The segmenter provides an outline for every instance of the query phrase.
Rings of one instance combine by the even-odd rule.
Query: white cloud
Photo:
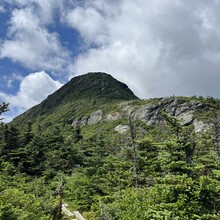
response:
[[[6,82],[8,88],[12,88],[13,87],[13,83],[16,81],[22,82],[20,81],[22,81],[24,77],[20,74],[14,73],[10,74],[12,75],[4,75],[2,76],[3,80]]]
[[[217,28],[220,21],[219,11],[220,7],[220,2],[212,0],[208,1],[202,0],[203,1],[159,0],[120,0],[117,5],[113,5],[110,1],[106,1],[109,6],[101,8],[102,1],[96,1],[96,6],[89,1],[84,5],[69,12],[70,19],[72,22],[72,27],[77,29],[86,40],[95,41],[95,33],[97,33],[97,39],[104,30],[106,40],[99,47],[88,49],[85,53],[78,56],[72,68],[73,74],[80,74],[91,71],[104,71],[109,73],[128,84],[139,97],[145,97],[175,95],[208,95],[219,96],[219,88],[218,83],[220,79],[219,71],[220,67],[220,30]],[[89,9],[97,12],[101,16],[87,16]],[[117,11],[117,13],[110,13],[109,9]]]
[[[0,5],[0,13],[4,12],[5,11],[4,7]]]
[[[113,16],[119,13],[117,8],[121,1],[111,0],[101,1],[103,0],[88,0],[83,2],[79,1],[75,1],[74,7],[66,8],[63,14],[63,22],[65,22],[71,27],[79,31],[82,37],[86,41],[83,43],[102,45],[108,43],[109,32],[108,27],[109,29],[109,23]]]
[[[2,0],[2,1],[11,5],[16,8],[22,9],[31,7],[35,9],[34,12],[38,16],[42,23],[47,24],[52,23],[55,21],[53,20],[56,15],[56,11],[62,9],[63,6],[67,0],[46,0],[48,1],[42,0]]]
[[[64,3],[65,5],[66,0],[61,0],[63,1],[57,0],[46,0],[48,1],[42,0],[2,0],[14,6],[16,5],[16,8],[22,9],[26,8],[30,8],[30,7],[34,8],[34,12],[38,17],[40,19],[41,23],[45,24],[54,23],[54,17],[56,16],[56,12],[63,8]]]
[[[49,32],[45,26],[44,21],[48,19],[44,18],[42,22],[42,17],[37,13],[33,7],[30,6],[19,9],[14,9],[11,16],[10,25],[8,33],[8,38],[0,44],[0,58],[4,58],[6,57],[11,59],[15,62],[18,62],[25,66],[34,70],[45,69],[53,71],[60,71],[64,69],[68,62],[69,58],[69,52],[64,48],[62,46],[59,40],[59,36],[55,33]]]
[[[193,0],[189,1],[177,0],[104,0],[88,0],[84,1],[76,0],[47,0],[7,0],[14,8],[9,22],[10,26],[7,39],[0,44],[0,58],[7,57],[35,71],[42,69],[53,71],[71,72],[70,77],[74,75],[94,71],[108,72],[118,79],[128,84],[138,96],[145,98],[155,96],[180,95],[209,95],[218,96],[220,76],[219,72],[220,66],[220,31],[218,27],[220,22],[220,2],[215,0]],[[67,25],[80,33],[86,45],[83,54],[78,54],[73,60],[67,49],[62,46],[58,34],[48,30],[49,25]],[[29,102],[37,103],[35,99]]]
[[[76,29],[80,32],[82,36],[85,40],[93,43],[100,44],[104,43],[106,41],[105,36],[106,38],[106,32],[105,27],[107,26],[106,23],[105,19],[98,11],[93,8],[87,8],[85,9],[81,7],[76,7],[75,9],[71,11],[67,14],[66,19],[67,23],[72,27]]]
[[[19,91],[14,95],[9,95],[2,92],[0,92],[0,100],[10,103],[11,113],[14,116],[23,112],[29,108],[39,103],[45,99],[48,95],[52,93],[56,90],[60,88],[62,85],[61,83],[57,81],[52,79],[46,72],[42,71],[41,72],[37,72],[29,74],[28,76],[24,77],[20,85]]]

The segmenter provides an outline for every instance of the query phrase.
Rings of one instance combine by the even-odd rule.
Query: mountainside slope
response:
[[[62,108],[62,106],[66,105],[66,109],[70,110],[75,111],[75,105],[76,107],[81,100],[87,100],[94,103],[94,102],[98,101],[101,103],[105,103],[121,101],[126,100],[133,100],[138,99],[128,87],[127,85],[115,79],[110,75],[105,73],[97,72],[89,73],[72,78],[70,81],[55,92],[47,97],[44,101],[30,109],[16,118],[14,119],[13,123],[17,125],[22,124],[28,121],[28,120],[33,121],[39,116],[49,115],[54,112],[59,108]],[[62,112],[62,115],[65,115],[65,112]],[[65,111],[65,107],[63,107],[63,111]],[[78,103],[72,106],[73,103]]]
[[[211,220],[220,218],[220,100],[209,97],[169,97],[144,100],[137,99],[125,85],[118,82],[108,75],[101,73],[93,73],[77,77],[38,105],[19,116],[10,124],[0,127],[0,211],[5,220],[9,216],[16,216],[12,219],[37,219],[61,219],[61,203],[67,203],[70,211],[77,210],[87,219],[95,220],[104,219],[112,220],[117,219],[127,220],[152,219]],[[26,200],[30,201],[27,206]]]
[[[44,129],[53,124],[72,124],[73,127],[80,127],[100,123],[106,123],[112,121],[118,121],[123,120],[128,121],[129,118],[133,120],[140,121],[147,125],[154,125],[163,123],[164,119],[162,113],[165,112],[170,116],[176,117],[183,126],[193,125],[196,132],[204,131],[210,128],[212,123],[210,119],[211,112],[218,101],[212,98],[194,97],[173,97],[157,98],[146,100],[139,100],[128,87],[127,85],[118,81],[108,74],[104,73],[89,73],[87,74],[75,77],[65,85],[51,95],[40,104],[30,109],[13,120],[12,124],[21,127],[30,122],[34,125],[34,127],[40,126]]]

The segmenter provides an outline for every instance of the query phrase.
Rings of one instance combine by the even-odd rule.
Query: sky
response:
[[[159,97],[177,95],[189,96],[198,95],[220,97],[220,91],[220,0],[109,0],[0,0],[0,102],[4,101],[10,103],[10,110],[4,116],[6,122],[33,106],[39,103],[73,77],[90,72],[105,72],[128,85],[138,97],[143,98]]]

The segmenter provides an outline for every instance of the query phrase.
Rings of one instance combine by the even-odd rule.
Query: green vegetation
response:
[[[128,105],[137,109],[147,104],[152,105],[158,104],[162,99],[140,100],[132,99],[131,93],[121,96],[118,100],[108,96],[100,98],[97,91],[88,91],[93,93],[93,98],[83,98],[80,94],[86,94],[87,87],[84,80],[80,76],[78,80],[84,82],[77,99],[69,90],[69,86],[64,90],[59,90],[42,103],[20,116],[9,124],[1,124],[0,131],[0,219],[5,220],[32,220],[65,219],[61,212],[61,203],[67,203],[69,210],[74,211],[79,210],[87,220],[137,220],[141,219],[146,220],[207,220],[220,219],[220,144],[219,131],[220,119],[219,100],[197,97],[192,98],[181,97],[177,98],[177,105],[186,103],[201,102],[199,110],[196,114],[207,117],[207,121],[213,124],[208,130],[200,133],[195,133],[193,123],[184,127],[176,117],[170,115],[161,109],[161,116],[163,120],[161,123],[148,125],[140,120],[126,116],[112,120],[100,121],[82,126],[73,126],[72,123],[76,118],[80,119],[84,116],[89,117],[91,113],[101,109],[104,115],[121,113],[123,108]],[[130,129],[121,133],[114,130],[117,125],[127,125]],[[0,114],[7,110],[7,104],[3,103],[0,107]],[[114,85],[112,81],[110,85],[118,95],[119,93]],[[85,77],[91,83],[91,74]],[[125,90],[119,94],[127,93],[126,87],[122,85]],[[62,103],[60,98],[58,94],[63,94]],[[69,100],[73,96],[74,100]]]
[[[114,79],[112,76],[104,73],[89,73],[84,75],[75,77],[57,91],[51,95],[45,100],[40,104],[32,108],[14,120],[14,124],[18,125],[26,122],[36,120],[42,117],[46,117],[51,114],[59,115],[60,110],[64,109],[68,109],[68,112],[82,111],[85,102],[89,104],[89,108],[97,109],[97,105],[112,102],[119,102],[125,100],[134,100],[138,99],[133,93],[127,86],[127,85]],[[68,115],[61,114],[62,116],[67,117]]]

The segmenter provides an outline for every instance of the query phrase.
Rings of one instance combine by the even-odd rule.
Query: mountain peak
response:
[[[77,76],[73,78],[67,83],[59,89],[49,96],[42,102],[40,104],[33,107],[21,115],[16,118],[15,121],[21,121],[31,120],[38,115],[42,115],[53,112],[59,107],[67,103],[72,103],[78,100],[98,100],[101,102],[120,101],[129,100],[133,100],[138,99],[128,87],[127,85],[117,80],[110,75],[102,72],[91,72],[86,74]]]
[[[125,100],[138,99],[128,87],[127,85],[117,80],[110,75],[102,72],[89,72],[89,73],[72,78],[61,90],[68,90],[68,93],[72,92],[73,97],[71,98],[78,99],[85,98],[89,98],[113,100]]]

